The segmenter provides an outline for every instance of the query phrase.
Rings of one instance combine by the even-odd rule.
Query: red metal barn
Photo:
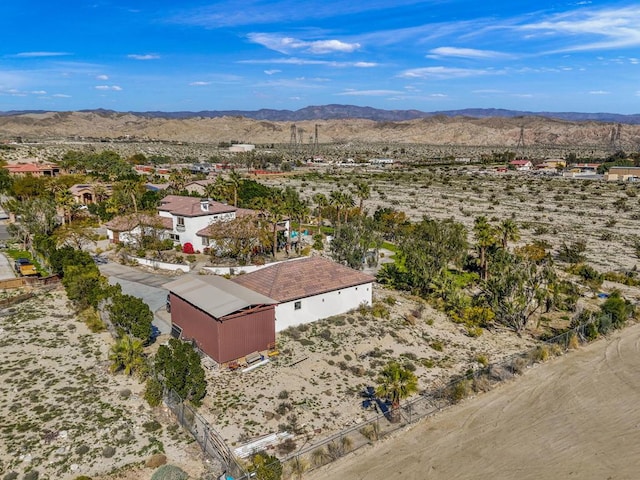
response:
[[[245,356],[253,352],[265,350],[275,342],[275,309],[276,301],[219,276],[205,275],[189,275],[164,285],[170,293],[172,328],[173,335],[184,340],[193,340],[202,351],[218,363],[225,363]]]

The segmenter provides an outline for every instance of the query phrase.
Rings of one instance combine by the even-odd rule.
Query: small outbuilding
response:
[[[269,348],[275,341],[275,305],[277,301],[224,278],[219,276],[201,275],[188,275],[164,285],[168,290],[172,324],[172,335],[183,340],[194,341],[198,348],[218,363],[225,363]]]
[[[308,257],[302,259],[279,263],[232,279],[233,282],[265,296],[277,300],[278,304],[275,308],[275,331],[279,332],[289,327],[313,322],[320,319],[344,313],[357,308],[361,305],[371,306],[374,277],[321,257]]]

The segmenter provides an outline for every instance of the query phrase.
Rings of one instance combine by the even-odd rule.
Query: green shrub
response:
[[[11,471],[4,475],[3,480],[16,480],[18,477],[18,473],[14,471]]]
[[[149,433],[157,431],[162,429],[162,425],[158,422],[156,420],[152,420],[148,422],[145,422],[142,426],[145,431],[145,432]]]
[[[116,452],[116,450],[114,447],[110,446],[105,446],[102,450],[102,456],[105,458],[110,458],[114,456]]]
[[[87,445],[83,444],[82,444],[75,449],[75,453],[80,456],[81,456],[89,452],[90,448]]]
[[[449,400],[453,403],[458,403],[469,395],[472,391],[471,387],[472,385],[470,380],[465,379],[456,382],[448,388],[447,393]]]
[[[151,480],[187,480],[188,476],[182,469],[176,466],[172,465],[163,465],[156,470],[151,477]]]
[[[23,476],[23,480],[37,480],[39,477],[39,472],[36,470],[32,470],[28,472]]]
[[[161,383],[154,377],[147,379],[145,387],[144,394],[144,398],[151,407],[156,407],[160,405],[162,401],[163,397],[163,387]]]

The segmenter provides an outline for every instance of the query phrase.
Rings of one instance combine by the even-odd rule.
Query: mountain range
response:
[[[183,119],[202,118],[239,117],[255,120],[285,122],[324,120],[355,119],[363,119],[381,122],[386,121],[396,122],[435,117],[503,118],[536,117],[556,119],[574,122],[593,121],[597,122],[629,124],[636,125],[640,124],[640,114],[633,114],[629,115],[609,113],[551,112],[537,112],[490,108],[474,108],[429,112],[425,112],[418,110],[389,110],[349,105],[332,104],[319,106],[310,106],[296,110],[259,109],[254,111],[234,110],[217,110],[165,112],[161,111],[130,112],[119,112],[104,109],[82,110],[80,112],[93,113],[99,115],[110,115],[118,113],[123,113],[150,118]],[[1,111],[0,116],[15,116],[29,114],[38,114],[49,113],[45,110]]]

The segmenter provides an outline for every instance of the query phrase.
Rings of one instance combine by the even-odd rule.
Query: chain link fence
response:
[[[468,373],[439,388],[421,394],[416,398],[384,413],[378,413],[364,421],[314,443],[309,443],[309,438],[298,450],[280,458],[285,474],[293,478],[300,478],[304,473],[328,464],[349,453],[371,444],[407,426],[459,402],[470,395],[491,390],[495,385],[522,373],[525,369],[554,355],[560,355],[589,341],[589,330],[598,319],[594,317],[579,326],[550,339],[527,351],[513,355],[501,361]],[[190,406],[185,404],[173,391],[165,394],[165,402],[177,417],[181,425],[191,433],[206,454],[220,462],[224,471],[237,480],[249,479],[250,475],[238,461],[223,439],[207,421]]]

